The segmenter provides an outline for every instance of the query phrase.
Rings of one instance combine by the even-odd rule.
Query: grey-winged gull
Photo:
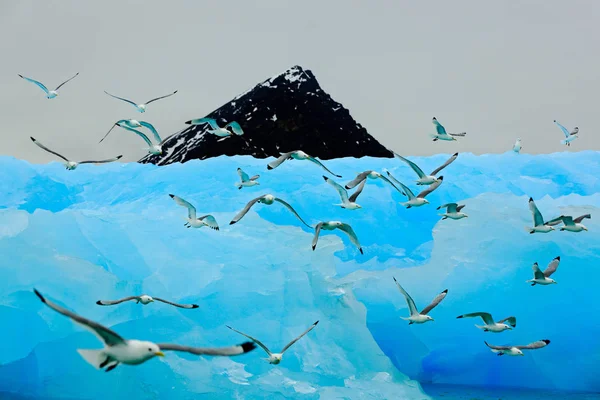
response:
[[[81,161],[77,162],[68,160],[67,158],[56,152],[48,148],[31,136],[30,138],[37,146],[46,151],[64,160],[65,168],[68,170],[72,170],[76,169],[79,164],[93,164],[108,163],[116,161],[122,158],[122,155],[112,158],[104,160],[88,161]]]
[[[537,262],[533,263],[532,269],[534,274],[534,278],[525,282],[531,283],[531,286],[535,286],[537,284],[541,285],[545,285],[556,284],[557,282],[549,277],[554,273],[555,273],[560,263],[560,256],[558,256],[549,263],[547,267],[542,273]]]
[[[529,201],[529,207],[533,217],[533,221],[534,225],[533,227],[526,227],[530,234],[537,233],[535,232],[543,233],[547,233],[553,231],[554,229],[553,227],[545,223],[542,215],[538,209],[533,199],[530,196]]]
[[[415,207],[419,207],[425,204],[429,204],[429,201],[424,198],[431,193],[440,186],[443,182],[443,176],[441,176],[432,184],[415,196],[415,195],[409,188],[392,176],[388,170],[387,173],[391,181],[400,188],[403,194],[407,196],[408,201],[399,203],[407,208]]]
[[[455,153],[443,164],[434,170],[432,171],[430,175],[426,175],[419,166],[418,166],[413,162],[395,153],[394,154],[395,156],[409,165],[413,171],[417,174],[419,178],[416,182],[417,185],[431,185],[437,181],[436,175],[442,170],[456,160],[459,153]]]
[[[212,129],[207,130],[208,133],[223,138],[228,137],[233,135],[242,136],[244,132],[239,123],[234,121],[227,123],[224,127],[220,127],[215,119],[211,118],[202,118],[186,121],[185,123],[189,125],[197,125],[208,124]]]
[[[485,332],[490,332],[497,333],[502,332],[506,330],[512,330],[512,328],[516,327],[516,317],[512,316],[503,319],[497,322],[495,322],[491,314],[486,312],[475,312],[461,315],[457,317],[458,319],[465,318],[477,317],[481,317],[484,323],[484,326],[474,325],[478,328],[481,329]]]
[[[500,356],[505,354],[511,356],[522,356],[524,355],[522,350],[533,350],[542,348],[547,346],[550,342],[550,340],[544,339],[531,343],[527,345],[507,346],[499,346],[491,345],[486,342],[484,342],[491,350],[493,352]]]
[[[199,308],[199,306],[195,304],[184,304],[176,303],[156,297],[152,297],[144,294],[140,296],[130,296],[116,300],[97,300],[96,304],[104,306],[110,306],[118,304],[129,301],[135,300],[137,304],[141,303],[142,305],[146,305],[156,301],[162,302],[179,308],[190,309]]]
[[[68,79],[59,85],[54,90],[50,90],[42,83],[38,81],[24,76],[19,74],[18,76],[25,80],[30,82],[36,85],[46,93],[46,98],[48,99],[52,99],[58,96],[58,90],[64,85],[79,75],[79,72],[72,77]]]
[[[436,133],[431,135],[434,141],[440,140],[447,141],[457,141],[456,137],[464,137],[466,134],[466,132],[458,133],[447,133],[445,128],[441,125],[435,117],[433,117],[432,122],[436,128]]]
[[[322,230],[332,231],[333,230],[338,229],[342,231],[347,234],[350,240],[359,250],[361,254],[364,254],[361,246],[357,236],[352,227],[348,224],[344,223],[340,221],[324,221],[317,224],[315,228],[315,231],[312,243],[313,252],[316,248],[317,244],[320,234]]]
[[[206,226],[210,228],[215,230],[219,230],[218,224],[214,216],[210,215],[205,215],[198,217],[197,216],[196,208],[192,204],[180,197],[172,194],[168,195],[179,205],[188,209],[188,216],[184,225],[188,228],[192,227],[195,228],[200,228]]]
[[[138,112],[143,113],[147,110],[146,109],[147,105],[158,100],[159,100],[170,97],[178,92],[176,89],[175,91],[167,95],[162,96],[155,98],[152,99],[144,103],[138,104],[130,100],[120,97],[116,96],[105,91],[104,92],[108,95],[114,98],[125,102],[130,104],[134,106]]]
[[[230,221],[230,225],[234,224],[238,222],[247,214],[250,209],[254,204],[258,203],[266,205],[271,205],[277,202],[281,204],[294,214],[305,226],[312,229],[312,226],[305,222],[290,204],[280,198],[274,196],[270,194],[266,194],[253,199],[247,203],[245,207]]]
[[[449,218],[455,220],[461,219],[469,216],[461,211],[466,205],[459,205],[456,203],[447,203],[438,207],[437,210],[444,208],[446,208],[446,212],[438,215],[443,216],[442,220]]]
[[[362,181],[354,193],[349,197],[347,190],[332,179],[325,176],[323,176],[324,180],[330,185],[335,188],[341,198],[342,204],[336,204],[343,208],[350,210],[355,210],[363,207],[356,203],[357,198],[361,193],[364,188],[367,179],[362,180]]]
[[[341,178],[341,176],[335,174],[331,171],[322,163],[317,159],[309,155],[301,150],[297,150],[284,153],[281,153],[281,156],[275,160],[267,164],[267,169],[271,170],[276,168],[284,162],[291,159],[298,160],[307,160],[312,162],[318,165],[332,175]]]
[[[420,312],[417,309],[414,301],[411,297],[398,282],[394,276],[394,280],[398,288],[405,298],[409,308],[410,315],[408,318],[400,317],[404,320],[410,321],[409,325],[414,323],[421,324],[430,321],[435,321],[432,317],[427,314],[441,302],[446,296],[448,292],[447,288],[435,297],[431,303]]]
[[[561,141],[561,143],[570,146],[571,142],[578,138],[579,127],[575,127],[572,131],[570,131],[558,122],[555,119],[554,122],[561,130],[565,136],[565,139]]]
[[[566,216],[562,215],[552,220],[546,222],[546,225],[553,226],[563,223],[565,225],[559,229],[561,231],[566,231],[575,232],[588,231],[587,227],[582,224],[583,219],[588,218],[586,219],[591,219],[591,214],[585,214],[574,219],[572,216]]]
[[[238,186],[238,189],[242,189],[244,187],[249,187],[257,185],[259,185],[258,179],[261,175],[255,175],[251,177],[245,172],[240,168],[237,168],[237,172],[240,178],[240,182],[235,183],[237,188]]]

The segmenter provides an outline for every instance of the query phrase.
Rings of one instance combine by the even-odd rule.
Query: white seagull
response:
[[[526,227],[530,234],[537,233],[535,232],[543,233],[547,233],[551,231],[556,230],[552,226],[545,223],[542,215],[538,209],[533,199],[530,196],[529,201],[529,207],[533,217],[534,227]]]
[[[357,176],[351,181],[346,184],[345,187],[348,190],[353,188],[367,179],[367,178],[372,179],[380,179],[388,183],[397,190],[400,191],[388,178],[378,172],[372,170],[368,170],[357,174]]]
[[[534,274],[534,278],[525,282],[531,283],[531,286],[535,286],[536,284],[545,285],[556,284],[557,282],[550,277],[557,269],[560,263],[560,255],[551,261],[543,272],[541,271],[537,262],[533,263],[532,269]]]
[[[443,216],[442,220],[449,218],[455,220],[461,219],[469,216],[461,211],[466,205],[459,205],[456,203],[448,203],[442,205],[437,208],[437,210],[444,208],[446,208],[446,212],[438,215]]]
[[[434,141],[440,140],[447,141],[457,141],[456,137],[464,137],[466,134],[466,132],[458,133],[447,133],[444,127],[439,123],[435,117],[433,117],[432,122],[436,127],[436,133],[431,135]]]
[[[266,205],[272,205],[275,201],[283,205],[297,217],[303,224],[312,229],[312,227],[303,220],[290,204],[283,200],[270,194],[265,194],[265,195],[255,198],[248,202],[244,208],[231,220],[230,225],[234,224],[238,222],[247,214],[250,209],[254,204],[258,203]]]
[[[564,134],[566,138],[560,142],[565,145],[569,146],[572,141],[578,138],[579,127],[575,127],[572,132],[566,129],[566,128],[555,120],[554,121],[554,122],[561,130]]]
[[[318,240],[321,230],[325,230],[330,231],[337,229],[341,230],[347,234],[350,240],[359,250],[361,254],[364,254],[361,246],[359,242],[358,238],[353,229],[349,224],[343,223],[339,221],[324,221],[317,224],[315,228],[315,232],[312,243],[313,252],[316,248]]]
[[[342,186],[337,183],[332,179],[325,176],[323,176],[324,180],[330,185],[334,187],[337,191],[341,199],[342,203],[337,205],[349,210],[355,210],[363,207],[356,203],[356,199],[361,193],[364,188],[366,182],[366,178],[362,181],[356,191],[349,197],[346,189]]]
[[[81,161],[77,162],[68,160],[67,158],[56,152],[48,148],[32,137],[30,138],[37,146],[46,151],[56,156],[57,156],[65,161],[65,168],[68,170],[72,170],[76,169],[79,164],[93,164],[108,163],[116,161],[122,158],[122,155],[109,159],[104,160],[92,161]]]
[[[476,312],[474,313],[464,314],[457,317],[457,319],[475,317],[481,317],[484,323],[484,326],[474,325],[478,328],[481,329],[485,332],[490,332],[497,333],[502,332],[506,330],[512,330],[512,328],[516,327],[516,317],[512,316],[503,319],[495,323],[491,314],[486,312]]]
[[[418,176],[419,178],[416,182],[417,185],[430,185],[434,183],[438,180],[435,176],[442,170],[453,162],[458,157],[458,153],[454,153],[445,163],[433,171],[432,171],[430,175],[426,175],[416,164],[405,158],[395,153],[394,154],[395,156],[409,165]]]
[[[38,81],[21,75],[19,74],[18,76],[25,80],[35,84],[36,85],[42,89],[46,94],[47,99],[52,99],[58,96],[58,90],[64,85],[79,75],[79,73],[76,73],[75,75],[62,83],[53,90],[49,91],[45,85]]]
[[[504,354],[511,356],[524,356],[522,350],[531,350],[543,348],[549,344],[551,340],[544,339],[531,343],[527,345],[509,346],[499,346],[491,345],[486,342],[484,342],[491,350],[493,352],[500,356]]]
[[[196,213],[196,208],[190,203],[178,196],[171,194],[168,195],[179,205],[188,208],[188,216],[184,225],[188,228],[192,227],[195,228],[200,228],[206,226],[210,228],[218,231],[219,227],[217,222],[215,218],[211,215],[206,215],[198,217]]]
[[[126,129],[128,128],[132,128],[133,129],[142,127],[141,123],[139,121],[132,119],[123,119],[114,123],[109,130],[105,135],[99,142],[100,143],[105,139],[114,128],[116,126],[122,127]]]
[[[272,364],[278,364],[281,362],[283,354],[287,350],[295,343],[299,340],[309,332],[316,327],[319,322],[318,320],[309,327],[309,328],[296,338],[294,339],[285,346],[280,353],[273,353],[261,342],[257,339],[250,336],[227,325],[226,326],[233,331],[238,333],[246,337],[251,340],[259,346],[266,352],[268,356],[265,360]]]
[[[130,104],[134,106],[138,112],[143,113],[147,110],[146,109],[147,105],[158,100],[166,98],[171,96],[177,93],[178,92],[177,90],[173,92],[173,93],[152,99],[142,104],[138,104],[130,100],[120,97],[111,94],[105,91],[104,92],[108,95],[114,98],[121,100]]]
[[[584,231],[588,231],[587,227],[581,223],[584,218],[591,219],[591,214],[586,214],[581,216],[574,219],[572,216],[566,216],[562,215],[550,221],[546,222],[546,225],[554,226],[562,222],[565,225],[559,230],[562,231],[579,232]]]
[[[92,331],[105,345],[104,349],[94,350],[77,349],[78,353],[90,364],[98,369],[106,368],[105,372],[111,371],[121,363],[128,365],[139,365],[156,356],[163,357],[163,352],[168,350],[185,352],[197,355],[226,356],[233,356],[246,353],[257,347],[251,342],[247,342],[234,346],[218,348],[202,348],[183,346],[175,344],[157,344],[149,341],[127,340],[123,338],[115,332],[95,322],[80,316],[58,305],[43,297],[41,293],[34,289],[35,293],[43,303],[55,311],[69,318],[75,322]]]
[[[242,136],[244,133],[241,127],[238,123],[234,121],[227,123],[224,127],[220,127],[215,119],[211,118],[202,118],[186,121],[185,123],[189,125],[195,125],[208,124],[212,129],[206,131],[209,133],[215,135],[219,137],[228,137],[234,135]],[[228,129],[230,127],[231,131]]]
[[[407,202],[401,202],[400,204],[406,207],[407,209],[413,207],[419,207],[425,204],[429,204],[429,201],[424,198],[431,193],[440,186],[443,182],[443,176],[441,176],[432,184],[426,189],[422,191],[417,195],[415,196],[413,192],[407,187],[391,175],[389,171],[386,171],[389,177],[393,184],[399,186],[403,193],[403,194],[407,196],[408,200]]]
[[[521,138],[517,138],[517,139],[514,145],[512,151],[518,154],[519,154],[522,148],[521,142]]]
[[[179,308],[192,309],[199,308],[199,306],[195,304],[182,304],[171,302],[157,297],[153,297],[144,294],[140,296],[131,296],[116,300],[99,300],[95,303],[102,306],[110,306],[122,303],[123,302],[135,300],[137,305],[138,304],[146,305],[155,301],[159,301]]]
[[[255,175],[251,177],[245,172],[240,168],[237,168],[237,172],[240,178],[240,182],[235,183],[237,188],[238,186],[238,189],[242,189],[242,187],[249,187],[257,185],[259,185],[258,179],[261,175]]]
[[[408,318],[400,317],[404,320],[410,321],[409,325],[414,323],[421,324],[430,321],[435,321],[432,317],[427,314],[441,302],[446,296],[448,292],[447,289],[443,291],[434,298],[431,304],[426,307],[420,312],[418,312],[414,301],[411,297],[397,281],[394,276],[394,280],[398,288],[405,298],[409,307],[410,315]]]
[[[284,162],[284,161],[293,159],[296,160],[307,160],[312,162],[320,166],[332,175],[341,178],[341,176],[335,174],[323,165],[320,161],[313,157],[300,150],[290,151],[292,152],[281,153],[281,156],[275,160],[267,164],[267,169],[271,170],[276,168]]]
[[[152,124],[144,121],[139,121],[140,125],[150,130],[152,133],[156,143],[152,143],[148,136],[142,132],[136,129],[129,127],[130,123],[117,122],[111,129],[112,130],[115,125],[135,133],[143,139],[147,143],[148,147],[143,149],[148,151],[149,154],[154,155],[162,155],[162,141],[160,136],[157,131]],[[109,131],[105,136],[106,137],[110,133],[110,129]]]

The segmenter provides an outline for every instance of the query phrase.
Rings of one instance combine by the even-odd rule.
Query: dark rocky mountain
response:
[[[192,125],[166,139],[163,144],[163,155],[147,155],[139,162],[163,165],[195,159],[202,159],[224,155],[251,155],[257,158],[278,157],[283,151],[302,150],[311,155],[323,159],[370,156],[377,157],[393,157],[392,153],[371,136],[366,130],[352,118],[348,110],[334,100],[321,89],[313,73],[298,66],[294,66],[285,72],[261,83],[206,116],[218,120],[219,126],[223,126],[228,122],[237,121],[244,130],[244,135],[221,138],[206,132],[208,125]]]

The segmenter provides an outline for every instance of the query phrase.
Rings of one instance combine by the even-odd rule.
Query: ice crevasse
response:
[[[61,164],[35,165],[8,157],[0,158],[0,175],[5,189],[0,195],[0,322],[0,391],[46,398],[122,399],[131,398],[253,398],[360,398],[362,392],[373,398],[428,399],[418,382],[514,386],[599,391],[600,333],[594,276],[600,274],[600,154],[589,151],[536,156],[510,154],[477,156],[464,154],[442,172],[444,183],[427,198],[432,204],[407,210],[398,203],[405,199],[382,180],[369,180],[358,200],[362,210],[342,210],[337,192],[323,180],[324,171],[311,162],[289,161],[269,172],[265,161],[247,157],[222,157],[161,167],[137,164],[84,165],[67,172]],[[126,338],[204,346],[228,346],[246,340],[224,325],[248,332],[276,350],[319,319],[319,326],[287,351],[280,365],[267,364],[261,349],[233,358],[207,358],[174,353],[136,367],[120,366],[109,374],[97,371],[80,358],[75,349],[102,347],[93,335],[43,306],[32,292],[34,287],[56,302],[112,328]],[[281,205],[255,205],[239,224],[228,224],[250,199],[269,192],[288,201],[309,224],[336,219],[352,225],[363,246],[364,256],[345,237],[333,232],[324,232],[315,251],[311,249],[312,233]],[[345,183],[364,170],[388,171],[417,192],[414,172],[398,159],[348,158],[324,162]],[[527,201],[532,196],[546,220],[561,215],[593,214],[586,222],[588,233],[555,232],[530,235],[523,227],[533,224]],[[414,326],[399,318],[408,316],[407,305],[391,278],[398,279],[421,308],[443,289],[448,289],[448,297],[430,313],[436,321]],[[517,328],[498,334],[485,333],[473,326],[481,321],[456,318],[459,314],[486,310],[498,318],[516,315]],[[130,302],[111,307],[99,307],[95,301],[143,293],[201,306],[190,311],[156,303],[144,306]],[[195,204],[199,214],[214,214],[221,230],[184,228],[185,211],[168,196],[171,192]],[[497,357],[484,346],[484,339],[493,344],[526,344],[539,339],[551,339],[551,345],[518,357]],[[532,278],[531,264],[537,261],[542,268],[556,256],[562,256],[554,286],[532,287],[524,281]],[[441,221],[436,206],[459,201],[470,218]],[[236,168],[241,167],[250,175],[260,174],[259,185],[238,190]],[[449,156],[411,157],[425,171],[433,170]]]

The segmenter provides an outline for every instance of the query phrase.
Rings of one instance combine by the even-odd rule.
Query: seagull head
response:
[[[160,357],[164,357],[164,354],[161,350],[158,345],[152,342],[145,341],[129,340],[128,343],[137,354],[139,354],[140,359],[145,361],[152,358],[156,356]]]
[[[423,201],[425,204],[429,204],[430,203],[427,199],[423,199]]]
[[[136,106],[138,107],[137,108],[140,113],[144,113],[146,110],[146,105],[144,104],[140,104]]]
[[[151,296],[147,295],[144,295],[140,296],[140,299],[143,304],[148,304],[146,303],[154,302],[153,298]]]
[[[516,349],[515,347],[515,351],[516,355],[520,356],[524,356],[524,354],[520,349]]]
[[[582,224],[580,224],[583,230],[588,231],[587,227]]]
[[[506,324],[502,324],[504,329],[508,330],[512,330],[513,329],[510,325]]]
[[[431,316],[427,315],[425,315],[426,319],[426,321],[434,321],[434,320]]]

